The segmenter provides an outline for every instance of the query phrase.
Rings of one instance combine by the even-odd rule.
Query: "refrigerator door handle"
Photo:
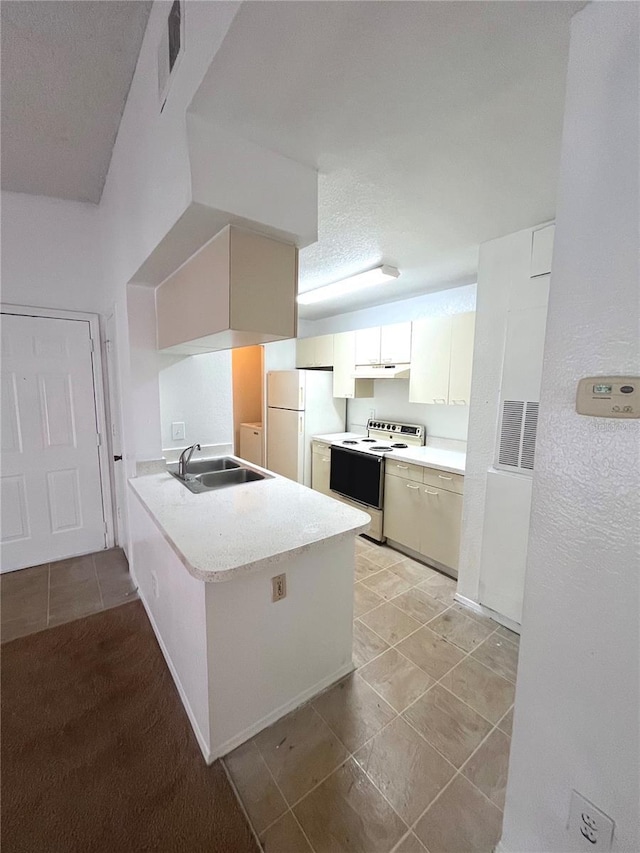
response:
[[[300,409],[304,409],[304,389],[301,385],[299,389],[299,407]]]
[[[299,434],[302,435],[303,433],[303,415],[300,415],[299,418]]]

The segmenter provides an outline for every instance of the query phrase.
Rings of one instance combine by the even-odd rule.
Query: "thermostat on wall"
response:
[[[583,378],[579,381],[576,402],[576,409],[579,414],[598,417],[621,418],[640,418],[640,377],[634,376],[600,376]]]

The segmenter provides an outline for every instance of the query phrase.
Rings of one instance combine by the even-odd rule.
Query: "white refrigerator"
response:
[[[309,370],[285,370],[268,372],[267,377],[267,451],[266,466],[269,470],[310,487],[311,483],[312,435],[343,432],[345,428],[346,400],[333,397],[333,376],[331,371]]]

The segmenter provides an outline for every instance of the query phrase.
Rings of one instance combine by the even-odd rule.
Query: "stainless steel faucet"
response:
[[[178,462],[178,476],[185,479],[187,475],[189,462],[194,451],[196,450],[200,451],[201,447],[199,443],[193,445],[184,449],[180,455]]]

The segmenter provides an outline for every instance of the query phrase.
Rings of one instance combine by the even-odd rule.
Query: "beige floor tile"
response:
[[[415,827],[415,833],[431,853],[491,853],[500,837],[503,814],[463,777],[457,776],[442,794],[431,806]]]
[[[50,586],[52,590],[61,586],[96,579],[96,571],[92,554],[85,556],[67,559],[55,562],[50,564]]]
[[[251,741],[242,745],[225,757],[224,761],[236,787],[254,829],[258,834],[286,812],[288,807],[277,787],[255,743]]]
[[[493,723],[497,723],[514,702],[515,685],[508,681],[470,657],[468,657],[443,677],[441,684],[448,689]]]
[[[520,641],[520,635],[510,630],[503,626],[499,626],[497,633],[504,638],[510,641],[519,647]]]
[[[499,729],[501,730],[511,738],[512,733],[513,721],[514,708],[512,707],[505,715],[498,724]]]
[[[276,822],[276,823],[264,832],[260,839],[264,853],[314,853],[292,812],[288,812]]]
[[[462,768],[463,775],[479,788],[494,804],[503,809],[504,805],[508,768],[510,745],[510,738],[498,729],[494,729],[489,736]]]
[[[446,609],[447,605],[427,594],[424,590],[418,588],[414,588],[393,598],[393,604],[401,609],[413,618],[422,623],[427,623],[440,613]]]
[[[360,667],[367,663],[379,655],[390,647],[387,643],[359,620],[355,620],[353,627],[353,643],[352,656],[355,667]]]
[[[48,564],[5,574],[0,582],[0,614],[2,622],[19,622],[25,624],[39,624],[44,616],[46,624],[48,601]]]
[[[439,685],[435,685],[404,712],[402,716],[432,745],[457,767],[461,766],[473,752],[493,727],[477,713]]]
[[[416,820],[453,776],[456,770],[410,726],[402,718],[396,718],[353,756],[377,787],[382,792],[405,822],[410,825]]]
[[[418,629],[421,624],[391,603],[387,602],[372,610],[362,617],[361,621],[369,627],[390,644],[393,645]]]
[[[355,571],[354,576],[356,583],[381,571],[381,567],[373,562],[364,554],[356,553],[355,564]]]
[[[431,631],[428,627],[424,627],[398,644],[398,650],[431,676],[437,680],[463,659],[464,653],[456,647]]]
[[[491,626],[493,630],[497,629],[500,626],[495,621],[488,616],[477,612],[471,608],[457,602],[454,602],[453,609],[478,623]]]
[[[112,548],[93,553],[94,563],[97,571],[99,575],[104,574],[110,575],[119,574],[129,574],[129,565],[124,551],[120,548]]]
[[[362,582],[369,588],[385,599],[390,599],[397,595],[402,593],[411,588],[411,584],[389,570],[385,569],[376,574],[364,579]]]
[[[429,622],[429,629],[443,637],[447,640],[465,651],[470,652],[494,632],[496,626],[480,624],[453,608],[450,608]]]
[[[351,759],[294,808],[294,812],[311,843],[316,853],[388,853],[406,831],[407,827],[353,759]]]
[[[280,720],[253,739],[284,796],[290,805],[306,794],[342,762],[347,756],[347,752],[332,731],[311,706],[306,706]]]
[[[438,600],[448,604],[453,604],[456,587],[456,582],[451,578],[439,572],[435,572],[432,576],[423,581],[419,584],[419,588],[424,590],[425,592]]]
[[[496,632],[486,640],[473,651],[472,657],[510,681],[516,682],[518,659],[518,646],[505,639]]]
[[[414,586],[426,580],[436,574],[435,570],[408,557],[406,557],[399,562],[390,567],[393,572],[409,582]]]
[[[383,603],[383,599],[378,595],[362,583],[356,583],[354,587],[354,619],[361,616]]]
[[[354,673],[314,700],[313,706],[349,751],[353,752],[395,717],[396,713],[359,675]]]
[[[3,618],[0,622],[0,642],[4,643],[25,636],[38,632],[47,628],[47,620],[46,616],[31,618],[17,618],[9,620]]]
[[[398,712],[402,711],[413,702],[434,683],[433,679],[422,670],[394,649],[389,650],[359,670],[360,675]]]
[[[374,546],[370,552],[367,552],[367,558],[382,568],[388,568],[404,559],[404,555],[386,546]]]
[[[422,844],[414,833],[409,833],[398,846],[394,849],[393,853],[427,853],[426,849]]]
[[[94,577],[79,581],[62,583],[54,587],[52,578],[49,596],[49,626],[57,625],[95,613],[102,609],[102,601],[97,579],[94,571]]]

